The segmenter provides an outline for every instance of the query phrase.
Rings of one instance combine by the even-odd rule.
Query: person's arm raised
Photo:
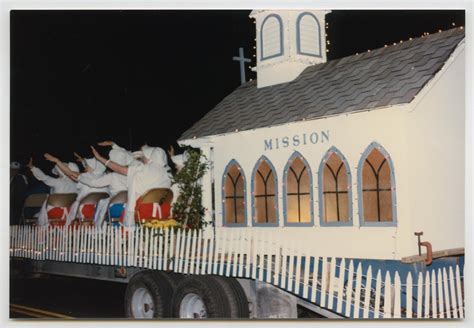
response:
[[[128,173],[128,167],[120,165],[120,164],[113,162],[115,161],[108,160],[106,159],[97,152],[93,146],[91,146],[92,152],[96,159],[115,172],[123,175],[127,175]]]
[[[87,172],[92,171],[92,170],[83,157],[78,154],[75,151],[74,154],[75,158],[76,156],[76,161],[80,163],[84,168],[86,171]]]
[[[57,158],[47,153],[44,154],[45,159],[54,163],[55,163],[62,172],[72,179],[76,181],[80,173],[72,171],[68,166]]]

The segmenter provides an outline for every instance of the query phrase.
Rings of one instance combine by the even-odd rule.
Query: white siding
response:
[[[461,46],[440,72],[411,104],[308,121],[304,121],[213,137],[208,140],[214,146],[214,165],[216,217],[218,227],[222,222],[221,178],[225,167],[232,158],[238,160],[246,175],[247,185],[251,187],[251,172],[258,159],[265,154],[274,166],[278,179],[279,227],[251,228],[251,188],[247,188],[247,207],[248,227],[233,229],[270,231],[275,238],[302,242],[305,249],[314,251],[323,256],[338,256],[383,259],[397,259],[418,254],[416,231],[425,231],[422,239],[431,242],[435,251],[453,248],[464,247],[464,115],[465,111],[464,96],[464,47]],[[396,226],[365,227],[360,225],[357,172],[360,158],[367,146],[374,141],[380,144],[390,154],[394,168],[397,205]],[[320,161],[332,145],[336,147],[345,155],[352,174],[352,226],[320,227],[317,177]],[[311,166],[313,177],[313,198],[314,225],[309,227],[284,227],[284,221],[282,180],[284,167],[294,151],[300,152]],[[290,138],[295,135],[309,135],[313,132],[329,131],[329,141],[293,145]],[[265,140],[273,139],[273,150],[265,150]],[[290,143],[284,146],[281,139],[289,136]],[[274,138],[280,138],[278,150]]]

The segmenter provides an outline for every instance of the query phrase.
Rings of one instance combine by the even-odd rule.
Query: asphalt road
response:
[[[124,318],[123,300],[126,286],[126,284],[77,278],[62,277],[50,275],[44,275],[38,278],[26,277],[19,277],[16,275],[11,275],[10,282],[10,318],[38,318],[42,317],[53,318],[56,313],[58,318],[72,317],[76,318],[93,319],[97,318],[106,319],[111,319]],[[41,311],[33,311],[37,309]]]

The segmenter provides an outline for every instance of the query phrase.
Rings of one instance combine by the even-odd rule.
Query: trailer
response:
[[[338,318],[464,318],[464,234],[465,44],[463,26],[416,38],[364,53],[326,62],[325,15],[330,12],[322,10],[256,10],[251,13],[257,28],[257,80],[242,84],[180,137],[179,144],[199,148],[209,163],[209,169],[201,181],[205,221],[213,223],[202,230],[174,228],[72,226],[64,227],[10,226],[10,257],[37,272],[119,281],[128,284],[124,302],[127,316],[137,318],[295,318],[304,316]]]
[[[408,272],[405,277],[387,268],[375,268],[353,259],[323,257],[307,253],[304,249],[262,234],[241,234],[226,230],[217,230],[215,235],[207,236],[203,231],[168,228],[156,229],[141,226],[128,229],[110,226],[103,229],[91,226],[65,227],[11,226],[10,253],[13,265],[21,265],[25,271],[128,283],[124,303],[126,316],[134,318],[297,318],[302,316],[336,318],[464,318],[463,280],[461,266],[456,264],[415,274]]]

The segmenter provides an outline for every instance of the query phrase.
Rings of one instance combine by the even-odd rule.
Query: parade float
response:
[[[208,168],[199,180],[202,192],[203,221],[210,223],[200,229],[137,226],[132,228],[84,226],[76,229],[18,226],[11,227],[11,258],[29,258],[35,271],[127,282],[126,310],[129,317],[234,318],[294,318],[310,313],[328,317],[372,318],[464,318],[464,229],[465,51],[464,31],[462,27],[398,42],[381,48],[331,61],[326,61],[325,11],[311,10],[286,11],[256,10],[249,15],[256,20],[257,80],[246,82],[232,92],[182,135],[179,144],[199,149]]]

